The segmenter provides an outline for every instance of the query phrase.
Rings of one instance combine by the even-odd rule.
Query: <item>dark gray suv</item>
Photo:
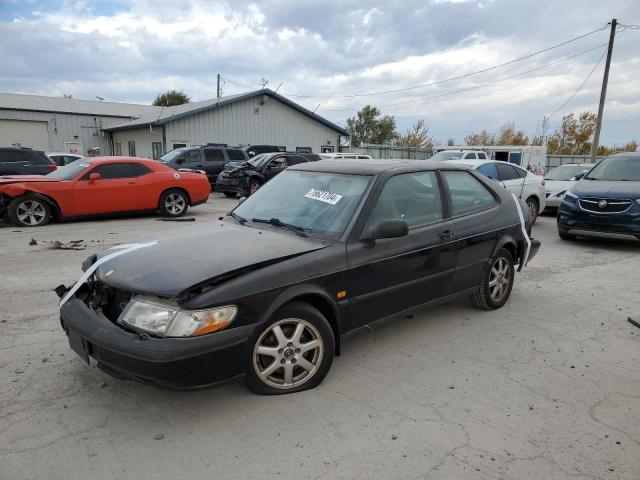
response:
[[[26,148],[8,147],[0,147],[0,175],[46,175],[57,169],[57,165],[42,152]]]
[[[157,160],[175,169],[186,168],[201,170],[205,171],[212,186],[215,184],[218,174],[223,170],[225,165],[229,162],[242,162],[248,160],[248,156],[241,148],[229,147],[225,145],[209,144],[203,145],[179,148],[169,151]]]

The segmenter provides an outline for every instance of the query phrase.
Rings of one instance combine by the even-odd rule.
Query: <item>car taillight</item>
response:
[[[48,164],[48,166],[51,171],[55,171],[57,169],[57,165],[52,163],[50,164]]]

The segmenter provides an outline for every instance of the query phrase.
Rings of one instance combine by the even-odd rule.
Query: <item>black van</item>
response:
[[[196,169],[205,171],[212,186],[215,184],[218,174],[223,170],[225,165],[229,162],[242,162],[248,160],[248,156],[242,149],[219,144],[204,145],[178,148],[170,151],[157,160],[175,169],[184,168]]]
[[[55,162],[47,157],[44,152],[33,150],[27,148],[7,147],[0,147],[0,175],[46,175],[57,169]]]

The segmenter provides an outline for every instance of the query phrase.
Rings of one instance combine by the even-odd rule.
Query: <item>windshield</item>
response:
[[[640,157],[636,156],[616,156],[606,158],[596,165],[584,178],[588,180],[623,181],[640,181]]]
[[[372,176],[352,175],[318,172],[285,170],[258,190],[234,210],[234,214],[250,221],[254,219],[269,220],[276,217],[280,222],[303,228],[308,233],[332,236],[340,236],[346,228],[363,196]]]
[[[547,180],[551,180],[566,181],[570,180],[574,177],[589,170],[589,167],[585,167],[578,165],[565,165],[554,168],[547,173],[544,177]]]
[[[163,163],[170,163],[182,154],[188,149],[186,148],[178,148],[168,152],[159,158],[158,161],[162,162]]]
[[[48,176],[64,180],[68,180],[72,179],[76,177],[91,164],[84,159],[80,159],[72,162],[64,166],[59,167],[55,170],[48,174]]]
[[[450,160],[455,159],[459,159],[463,156],[463,152],[451,151],[442,151],[435,154],[431,157],[430,156],[429,160],[438,161]]]
[[[261,166],[267,162],[273,155],[269,154],[260,154],[253,157],[248,160],[248,163],[257,168]]]

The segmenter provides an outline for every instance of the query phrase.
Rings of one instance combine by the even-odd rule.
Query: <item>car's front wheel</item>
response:
[[[245,380],[250,389],[259,394],[282,394],[296,392],[316,387],[328,373],[334,358],[335,342],[332,330],[327,320],[317,309],[303,302],[293,302],[278,311],[258,335],[253,345],[250,364]]]
[[[515,272],[513,258],[510,252],[504,248],[499,250],[491,261],[489,268],[485,274],[480,289],[472,297],[472,301],[477,307],[488,310],[500,308],[505,304],[509,297],[514,283]]]
[[[15,199],[11,202],[8,208],[8,213],[9,219],[13,225],[20,227],[33,227],[46,225],[51,220],[51,210],[47,202],[34,195],[26,195]]]
[[[161,196],[159,206],[160,213],[164,216],[171,217],[178,217],[184,215],[188,209],[189,203],[188,197],[182,190],[176,189],[171,189],[164,192]]]
[[[539,214],[539,209],[538,202],[534,197],[529,197],[526,202],[528,210],[528,216],[530,225],[536,224],[535,223]]]

